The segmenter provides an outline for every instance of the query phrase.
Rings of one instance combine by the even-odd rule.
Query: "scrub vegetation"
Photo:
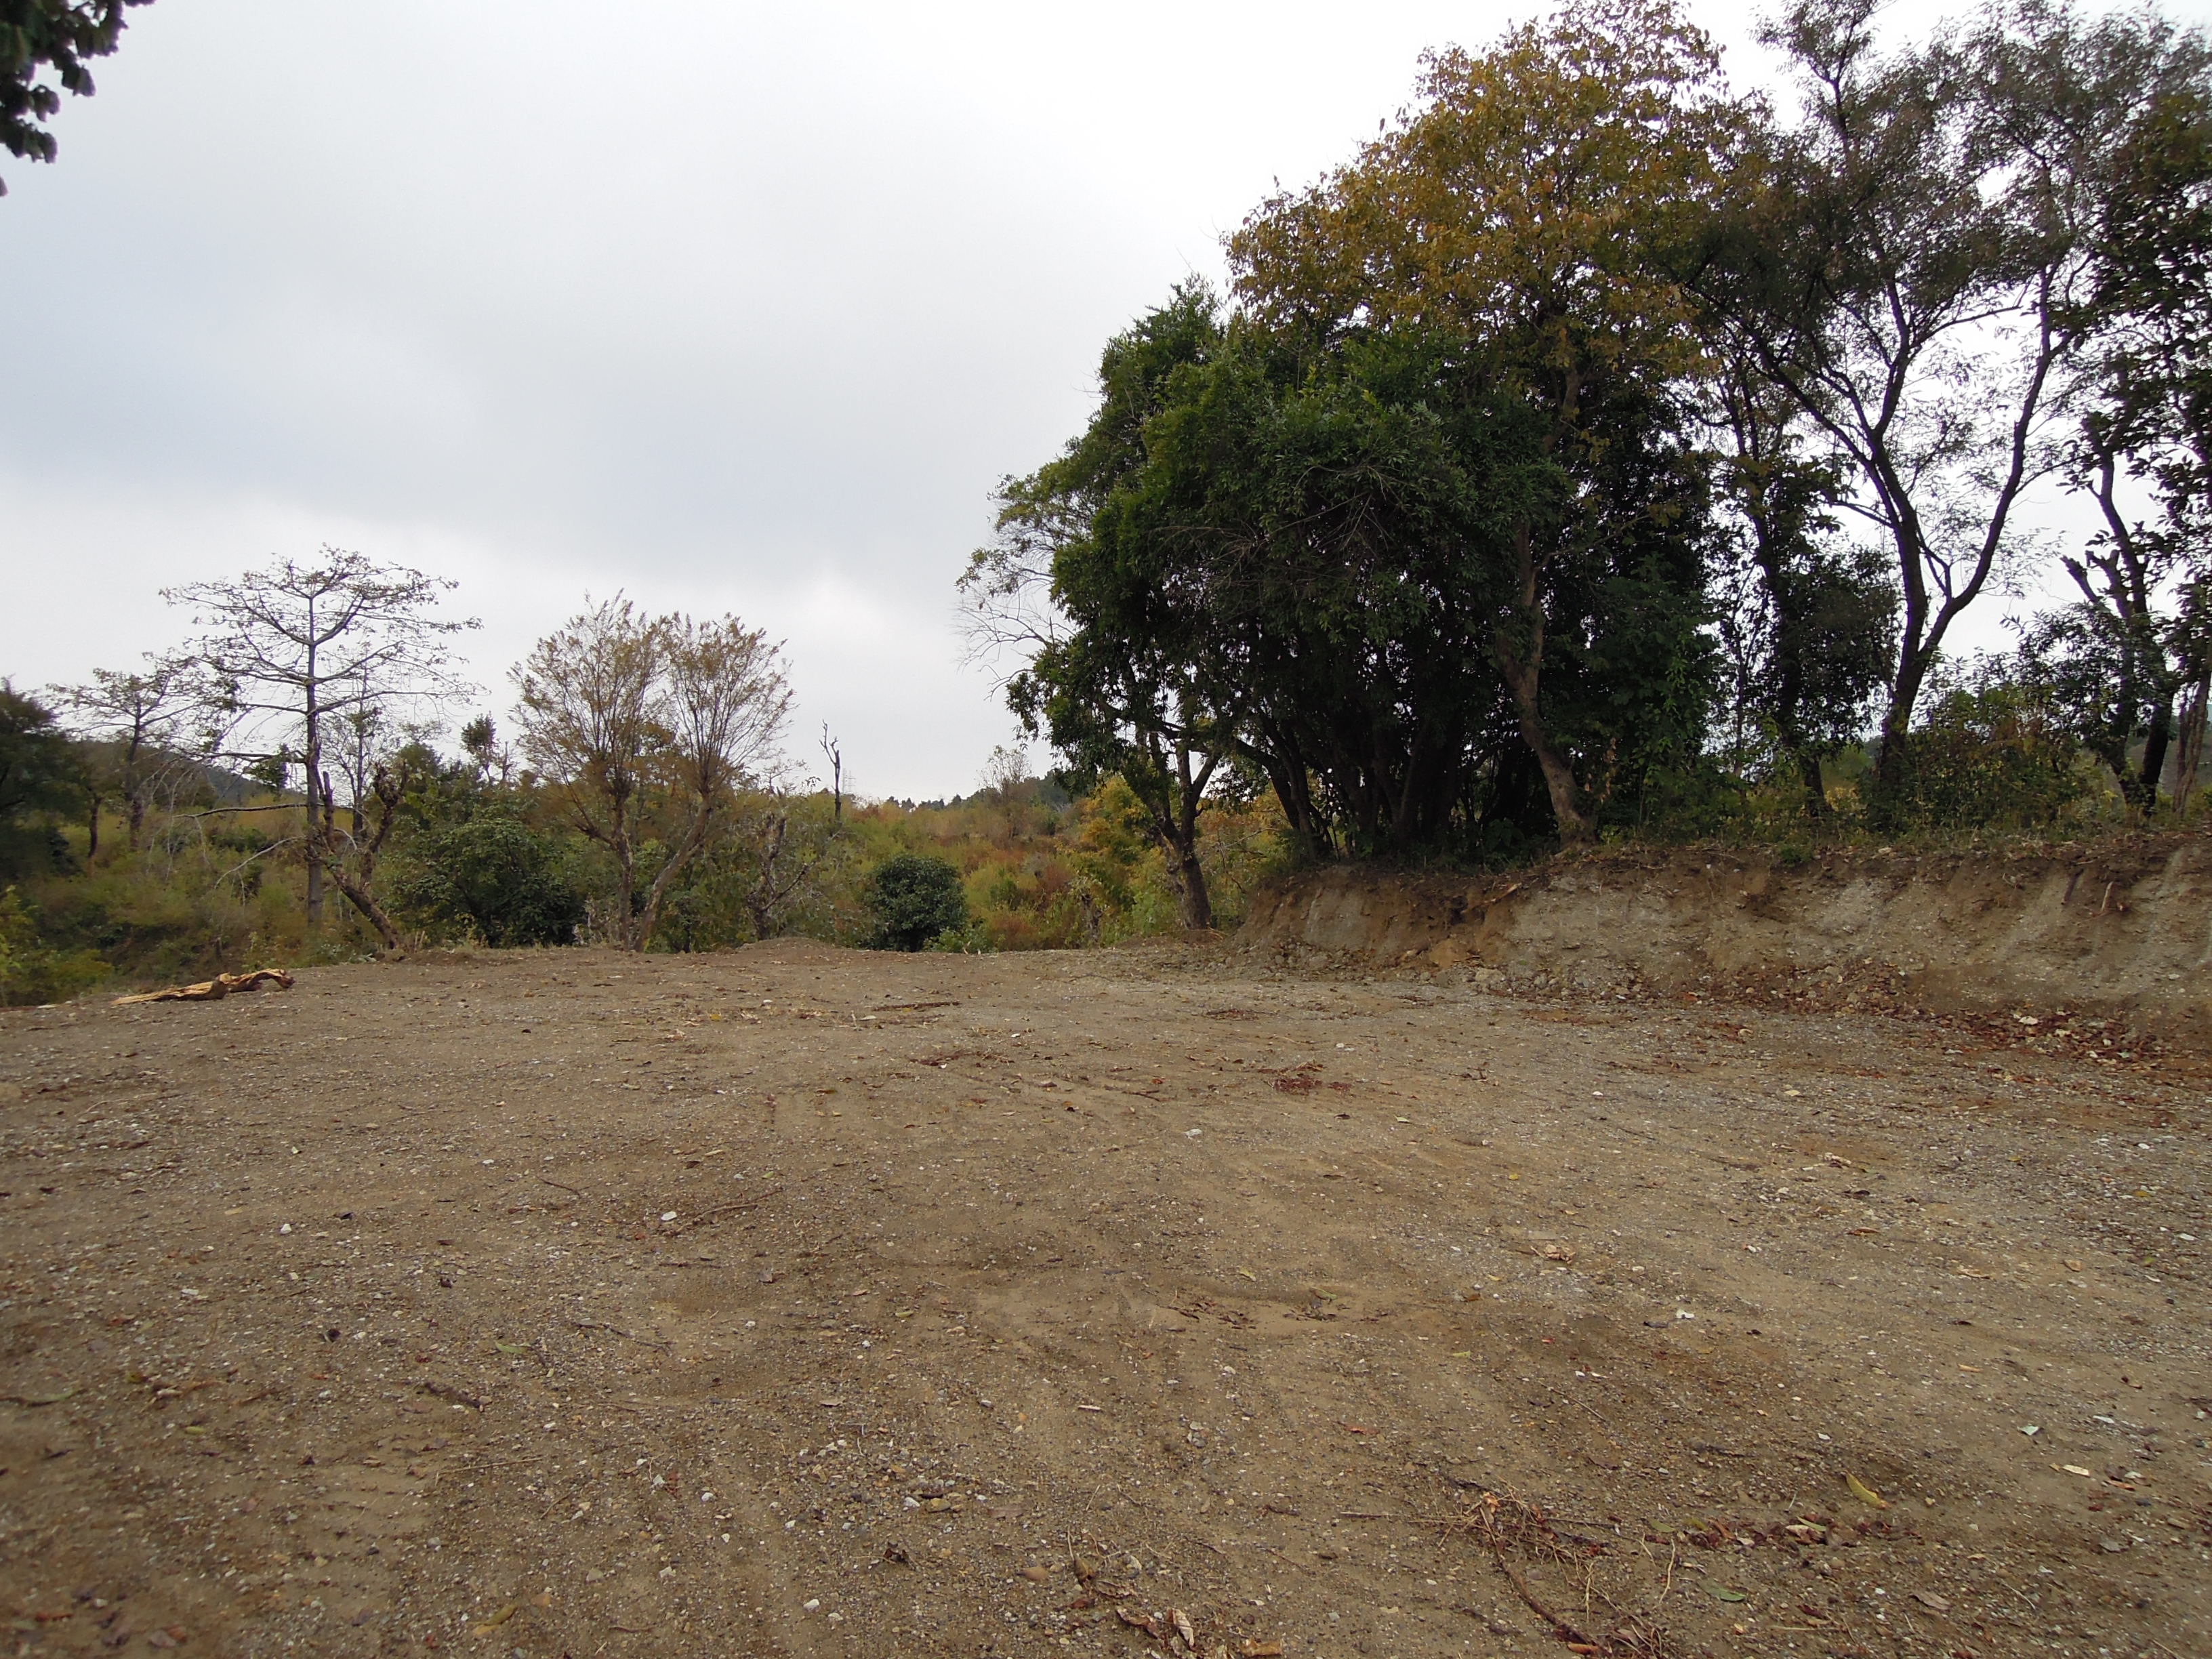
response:
[[[1607,841],[1713,839],[1802,854],[1815,844],[2066,837],[2185,822],[2202,804],[2212,662],[2206,579],[2212,507],[2212,46],[2150,8],[2095,15],[2053,0],[2006,0],[1908,40],[1864,0],[1798,0],[1765,26],[1785,76],[1772,97],[1731,86],[1715,45],[1668,0],[1579,0],[1491,44],[1428,57],[1411,105],[1325,178],[1261,202],[1229,238],[1227,289],[1188,281],[1103,347],[1096,413],[1056,457],[1000,486],[996,532],[959,577],[976,654],[996,668],[1020,731],[1055,757],[1045,779],[1005,748],[967,794],[928,804],[849,798],[835,737],[796,760],[781,647],[737,617],[648,616],[623,597],[585,607],[512,670],[508,714],[454,676],[448,582],[337,548],[169,593],[191,627],[172,653],[0,703],[0,985],[9,1000],[46,1000],[94,981],[455,941],[698,951],[798,933],[848,943],[969,951],[1082,945],[1233,924],[1269,872],[1334,860],[1498,868]],[[41,7],[76,17],[74,51],[112,49],[119,9]],[[1997,596],[2064,595],[2002,633],[1982,625]],[[29,86],[46,60],[34,28],[12,71]],[[2057,529],[2046,505],[2069,492],[2089,511]]]

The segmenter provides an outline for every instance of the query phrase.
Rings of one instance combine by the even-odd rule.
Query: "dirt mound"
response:
[[[2200,1048],[2212,1043],[2212,843],[2191,835],[2008,854],[1837,854],[1788,866],[1768,855],[1708,848],[1681,848],[1657,857],[1603,854],[1559,860],[1515,878],[1419,875],[1341,866],[1307,872],[1256,899],[1238,943],[1262,952],[1364,957],[1382,965],[1467,972],[1478,982],[1577,989],[1695,991],[1811,1006],[1980,1014],[2057,1011],[2127,1028],[2095,1027],[2098,1042],[2134,1029]]]

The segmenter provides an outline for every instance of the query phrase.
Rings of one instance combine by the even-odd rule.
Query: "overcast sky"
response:
[[[0,161],[10,193],[0,202],[0,672],[25,689],[134,661],[185,631],[155,590],[332,543],[455,578],[483,707],[505,708],[507,666],[584,599],[623,589],[651,607],[736,612],[787,641],[799,702],[795,750],[827,720],[861,791],[915,797],[966,792],[1012,725],[988,672],[963,666],[952,583],[988,529],[994,481],[1044,461],[1085,419],[1101,343],[1190,272],[1218,277],[1221,237],[1274,185],[1309,182],[1405,103],[1425,46],[1480,44],[1534,9],[1421,3],[753,4],[679,0],[157,0],[57,122],[58,165]],[[1698,8],[1746,80],[1748,4]],[[2203,21],[2212,0],[2167,8]]]

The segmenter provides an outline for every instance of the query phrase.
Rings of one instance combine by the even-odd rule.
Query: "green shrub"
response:
[[[2045,827],[2094,792],[2084,750],[2065,720],[2033,688],[1993,675],[1978,684],[1946,688],[1910,739],[1905,771],[1906,817],[1914,823],[1932,828],[2002,830]]]
[[[510,818],[487,815],[420,837],[410,850],[416,869],[396,887],[394,898],[404,914],[435,927],[466,929],[489,945],[572,945],[586,911],[584,895],[562,872],[553,850],[527,827]]]
[[[9,1006],[35,1005],[64,1000],[107,977],[111,970],[96,953],[88,951],[58,951],[43,941],[36,921],[14,887],[0,891],[0,1004]]]
[[[921,951],[941,935],[966,928],[969,910],[958,868],[946,860],[922,854],[900,853],[884,861],[870,876],[866,892],[867,906],[876,921],[876,942],[882,947],[912,951]]]

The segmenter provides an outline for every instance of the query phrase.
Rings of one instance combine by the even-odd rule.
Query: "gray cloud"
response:
[[[1438,3],[917,7],[544,0],[167,0],[138,12],[94,99],[65,111],[57,167],[12,167],[0,214],[0,554],[15,600],[0,617],[0,670],[28,684],[119,663],[177,635],[152,590],[331,540],[459,578],[459,605],[486,618],[471,654],[496,703],[506,665],[591,589],[701,611],[733,608],[790,641],[804,729],[836,726],[863,788],[913,795],[964,789],[1011,725],[984,674],[961,668],[951,584],[987,526],[995,478],[1039,464],[1081,423],[1102,341],[1189,270],[1218,271],[1219,236],[1272,185],[1312,178],[1405,100],[1423,46],[1489,36],[1508,15]],[[1739,35],[1743,7],[1712,14]]]

